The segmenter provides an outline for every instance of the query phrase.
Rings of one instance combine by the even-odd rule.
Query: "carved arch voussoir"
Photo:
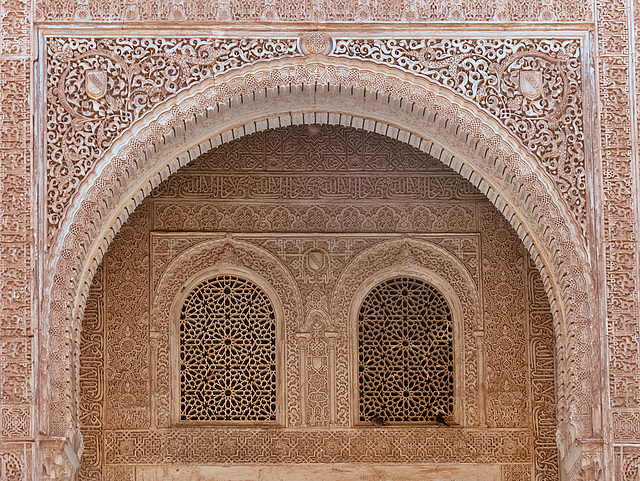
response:
[[[325,123],[353,126],[384,134],[431,153],[475,184],[510,221],[540,267],[554,313],[559,350],[558,371],[561,425],[566,426],[564,443],[570,443],[575,436],[589,436],[592,429],[590,415],[594,395],[574,380],[591,374],[590,336],[575,336],[576,330],[590,330],[589,313],[595,311],[589,304],[593,285],[580,227],[572,217],[546,173],[516,138],[492,117],[461,96],[422,78],[369,62],[343,59],[327,59],[321,64],[302,58],[256,64],[202,83],[162,103],[129,128],[98,163],[79,189],[76,202],[68,209],[59,240],[51,258],[59,260],[47,279],[52,301],[49,313],[53,333],[81,316],[92,274],[110,241],[131,212],[154,187],[179,168],[211,148],[259,130],[296,124]],[[69,407],[58,405],[52,413],[52,423],[63,428]],[[52,341],[52,354],[67,349],[63,338]],[[52,376],[63,376],[64,372],[52,372]]]

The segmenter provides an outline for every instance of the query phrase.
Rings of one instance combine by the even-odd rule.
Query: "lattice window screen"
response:
[[[435,421],[438,414],[445,416],[451,414],[453,406],[453,332],[451,311],[443,295],[430,285],[418,279],[406,277],[398,277],[379,284],[368,293],[360,308],[358,322],[358,350],[359,414],[361,423],[379,419],[385,422],[424,422]]]
[[[265,292],[251,281],[224,274],[203,282],[193,289],[187,297],[182,308],[180,323],[180,419],[186,421],[250,421],[267,422],[276,420],[276,326],[274,309]]]

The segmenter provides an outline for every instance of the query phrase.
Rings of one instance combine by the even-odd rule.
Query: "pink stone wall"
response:
[[[34,307],[38,300],[33,287],[35,283],[33,256],[34,241],[33,228],[34,217],[32,179],[33,168],[32,87],[31,1],[8,0],[0,2],[0,258],[0,479],[31,480],[35,471],[34,453],[35,417],[37,410],[35,405],[36,365],[35,339],[38,333]]]
[[[85,22],[98,25],[111,22],[120,27],[124,21],[134,33],[148,22],[169,28],[175,21],[202,22],[284,22],[302,19],[321,22],[424,22],[425,28],[433,28],[433,22],[470,22],[466,28],[553,32],[556,26],[590,32],[594,41],[585,52],[584,76],[600,96],[586,98],[584,140],[597,139],[588,149],[587,176],[591,194],[586,211],[591,220],[585,232],[575,235],[589,241],[589,256],[600,308],[589,316],[591,325],[581,331],[580,345],[592,345],[602,366],[591,377],[577,380],[581,390],[595,393],[593,433],[581,444],[585,457],[573,467],[573,478],[588,476],[605,479],[632,479],[638,464],[640,401],[640,327],[638,319],[638,138],[640,22],[638,0],[603,0],[578,2],[545,0],[515,3],[498,0],[491,2],[387,2],[370,0],[359,2],[239,2],[222,0],[211,5],[193,2],[141,2],[47,1],[34,4],[18,0],[4,0],[0,5],[0,149],[1,153],[0,176],[0,368],[2,379],[0,390],[0,471],[8,479],[31,479],[44,463],[46,476],[62,478],[69,469],[54,454],[61,445],[57,440],[44,440],[49,432],[48,407],[71,402],[68,398],[50,398],[47,371],[58,365],[63,373],[71,364],[64,354],[65,343],[53,357],[47,356],[48,336],[64,336],[64,332],[50,332],[45,318],[39,315],[39,306],[48,293],[39,288],[38,273],[46,257],[40,213],[44,213],[43,195],[36,196],[37,188],[43,189],[45,159],[39,154],[43,145],[42,126],[34,130],[31,118],[45,118],[44,104],[33,96],[42,92],[42,84],[32,82],[44,58],[38,58],[35,32],[44,32],[49,26],[61,24],[67,36],[73,24]],[[41,434],[43,438],[36,463],[36,438]],[[63,385],[75,382],[71,377],[54,381]]]

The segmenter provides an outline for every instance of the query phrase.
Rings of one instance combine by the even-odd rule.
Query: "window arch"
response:
[[[276,370],[277,366],[276,345],[276,315],[274,307],[265,291],[255,283],[237,275],[218,275],[201,282],[194,287],[185,298],[180,312],[179,325],[179,347],[180,421],[275,422],[277,413],[276,394],[277,389]]]
[[[454,402],[454,340],[452,312],[443,294],[423,280],[410,276],[397,276],[377,284],[365,296],[359,308],[357,320],[358,350],[358,362],[359,422],[430,422],[441,421],[453,414]]]

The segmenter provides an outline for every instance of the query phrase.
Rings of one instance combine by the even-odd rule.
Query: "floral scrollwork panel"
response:
[[[583,124],[581,56],[581,45],[579,40],[478,40],[456,39],[445,40],[425,39],[389,39],[371,40],[349,39],[337,41],[332,55],[368,59],[394,66],[430,79],[463,95],[499,119],[535,154],[552,178],[561,194],[580,222],[586,222],[586,181]]]
[[[185,89],[229,71],[261,61],[302,56],[298,39],[285,37],[268,39],[232,38],[214,39],[203,37],[185,39],[163,38],[52,38],[47,38],[47,205],[49,239],[53,240],[66,208],[90,170],[127,128],[158,104]],[[581,40],[503,39],[470,40],[432,39],[337,39],[329,57],[363,60],[399,68],[434,82],[443,88],[454,91],[482,108],[510,130],[541,162],[579,222],[585,223],[586,184],[583,123],[581,63]]]
[[[297,39],[216,39],[198,38],[182,39],[141,37],[137,38],[51,38],[47,40],[48,82],[47,134],[48,184],[47,189],[48,221],[51,226],[58,226],[64,210],[80,183],[90,172],[94,164],[112,144],[122,131],[159,103],[188,86],[212,78],[225,71],[266,59],[298,54]]]

